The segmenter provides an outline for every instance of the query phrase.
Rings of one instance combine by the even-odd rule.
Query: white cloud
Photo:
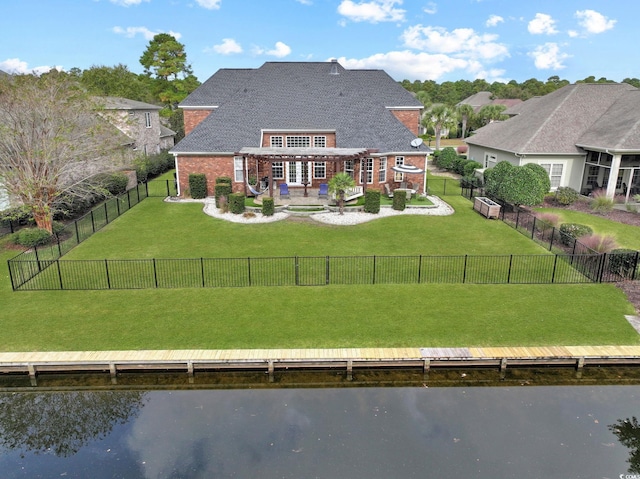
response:
[[[404,21],[405,17],[405,10],[401,9],[395,8],[396,4],[401,5],[403,0],[371,0],[367,2],[362,2],[356,3],[351,0],[342,0],[337,10],[339,14],[355,22],[365,22],[376,23],[389,21],[394,22]]]
[[[487,20],[485,24],[488,27],[494,27],[498,25],[499,23],[503,23],[504,22],[504,18],[498,15],[491,15]]]
[[[534,19],[530,21],[528,25],[528,29],[529,33],[534,34],[544,34],[551,35],[559,32],[555,27],[556,22],[550,15],[541,13],[537,13]]]
[[[138,5],[144,2],[148,2],[151,0],[110,0],[112,4],[113,3],[117,5],[128,7],[132,5]]]
[[[426,6],[423,9],[424,12],[428,14],[436,14],[437,12],[437,4],[433,2],[428,2]]]
[[[219,9],[222,0],[196,0],[197,4],[202,7],[206,9],[211,10]]]
[[[507,47],[503,44],[495,42],[499,36],[492,34],[477,34],[473,29],[465,28],[456,29],[450,32],[441,27],[436,27],[417,25],[408,28],[402,33],[402,38],[406,46],[414,49],[427,51],[435,53],[452,54],[462,58],[479,58],[485,60],[499,60],[510,56]]]
[[[579,36],[579,32],[578,32],[574,30],[569,30],[567,33],[569,37],[574,38]]]
[[[130,27],[124,28],[117,26],[113,27],[112,31],[117,34],[121,34],[128,38],[132,38],[139,34],[143,36],[147,40],[152,40],[154,36],[160,33],[167,33],[171,35],[178,40],[181,38],[181,34],[176,32],[168,31],[170,32],[154,32],[145,27]]]
[[[311,5],[314,3],[310,0],[295,0],[299,3],[305,5]]]
[[[276,42],[275,47],[276,48],[266,51],[267,55],[273,56],[281,58],[288,56],[291,52],[291,48],[287,45],[282,42]]]
[[[413,80],[417,79],[424,80],[437,80],[447,74],[457,71],[463,71],[477,78],[484,78],[488,81],[499,81],[490,76],[491,74],[502,75],[503,70],[484,70],[478,62],[457,58],[442,54],[431,54],[423,52],[414,52],[406,50],[375,54],[366,58],[356,59],[349,59],[342,57],[338,59],[340,64],[349,69],[383,69],[397,80],[408,79]]]
[[[575,17],[578,18],[578,22],[588,34],[597,34],[602,33],[613,28],[617,20],[611,20],[598,12],[591,10],[584,10],[575,12]]]
[[[534,51],[528,53],[529,56],[533,58],[536,68],[545,70],[548,69],[557,70],[565,68],[564,61],[571,57],[568,54],[560,52],[560,46],[556,43],[544,43],[546,44],[538,46]]]
[[[237,43],[234,39],[230,38],[224,38],[221,44],[215,45],[210,49],[206,49],[206,51],[213,51],[220,54],[224,55],[228,55],[233,54],[242,53],[243,50],[240,44]]]
[[[32,68],[28,67],[28,63],[17,58],[12,58],[0,62],[0,70],[12,74],[30,74],[32,73],[38,75],[42,74],[54,69],[62,71],[64,69],[60,66],[40,66]]]

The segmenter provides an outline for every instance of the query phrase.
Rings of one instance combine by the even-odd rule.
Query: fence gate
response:
[[[329,257],[295,257],[296,275],[296,285],[305,286],[316,286],[329,284]]]

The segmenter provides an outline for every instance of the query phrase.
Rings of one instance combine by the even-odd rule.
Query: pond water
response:
[[[5,478],[425,478],[640,478],[640,404],[640,385],[592,385],[534,386],[524,379],[498,387],[491,382],[459,381],[448,388],[426,382],[400,387],[245,387],[233,389],[198,387],[171,389],[137,387],[82,389],[33,390],[4,388],[0,394],[0,477]]]

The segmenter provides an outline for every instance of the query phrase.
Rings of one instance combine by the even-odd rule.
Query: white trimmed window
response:
[[[345,160],[344,166],[345,170],[345,174],[346,173],[353,178],[354,178],[354,161],[352,160]]]
[[[235,158],[234,156],[234,181],[237,182],[241,182],[244,180],[243,169],[243,157],[236,156]]]
[[[151,128],[151,113],[149,112],[145,112],[145,124],[146,128]]]
[[[484,162],[484,168],[492,168],[496,166],[497,162],[497,158],[496,156],[491,154],[485,153]]]
[[[325,148],[326,146],[326,136],[314,136],[314,147],[321,148]]]
[[[564,164],[560,163],[541,163],[541,165],[545,170],[549,176],[552,190],[557,189],[562,184],[562,180],[563,170]]]
[[[281,136],[271,136],[270,139],[270,146],[273,147],[283,147],[283,137]]]
[[[326,178],[326,162],[314,162],[313,167],[313,177],[316,179],[322,179]]]
[[[385,157],[380,157],[379,162],[379,182],[382,183],[386,182],[387,164],[387,158]]]
[[[282,162],[273,162],[272,165],[272,170],[273,178],[276,179],[284,179],[284,163]]]
[[[301,147],[310,147],[311,136],[286,136],[286,147],[292,148]]]
[[[366,180],[367,184],[373,183],[373,158],[368,158],[361,160],[360,183],[363,183],[363,175],[366,171]]]
[[[404,173],[402,173],[394,172],[394,182],[402,182],[404,179]],[[398,156],[396,157],[395,158],[395,166],[403,166],[404,164],[404,157],[402,156]]]

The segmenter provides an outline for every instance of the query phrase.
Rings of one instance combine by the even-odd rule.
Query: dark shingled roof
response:
[[[346,70],[336,62],[268,62],[258,69],[223,69],[218,71],[179,105],[186,109],[215,109],[190,134],[173,148],[174,153],[238,152],[242,147],[260,147],[261,130],[328,131],[336,131],[337,148],[364,148],[377,149],[381,152],[411,152],[410,141],[416,137],[393,115],[389,108],[421,109],[422,104],[382,70]],[[419,151],[428,152],[428,147],[422,145]]]
[[[467,143],[521,154],[579,154],[584,153],[579,146],[593,146],[601,148],[615,148],[618,144],[634,149],[640,148],[640,132],[638,128],[640,100],[640,91],[631,85],[613,83],[599,84],[582,83],[568,85],[542,97],[537,97],[518,105],[518,115],[503,122],[495,122],[477,130],[474,135],[466,139]]]

